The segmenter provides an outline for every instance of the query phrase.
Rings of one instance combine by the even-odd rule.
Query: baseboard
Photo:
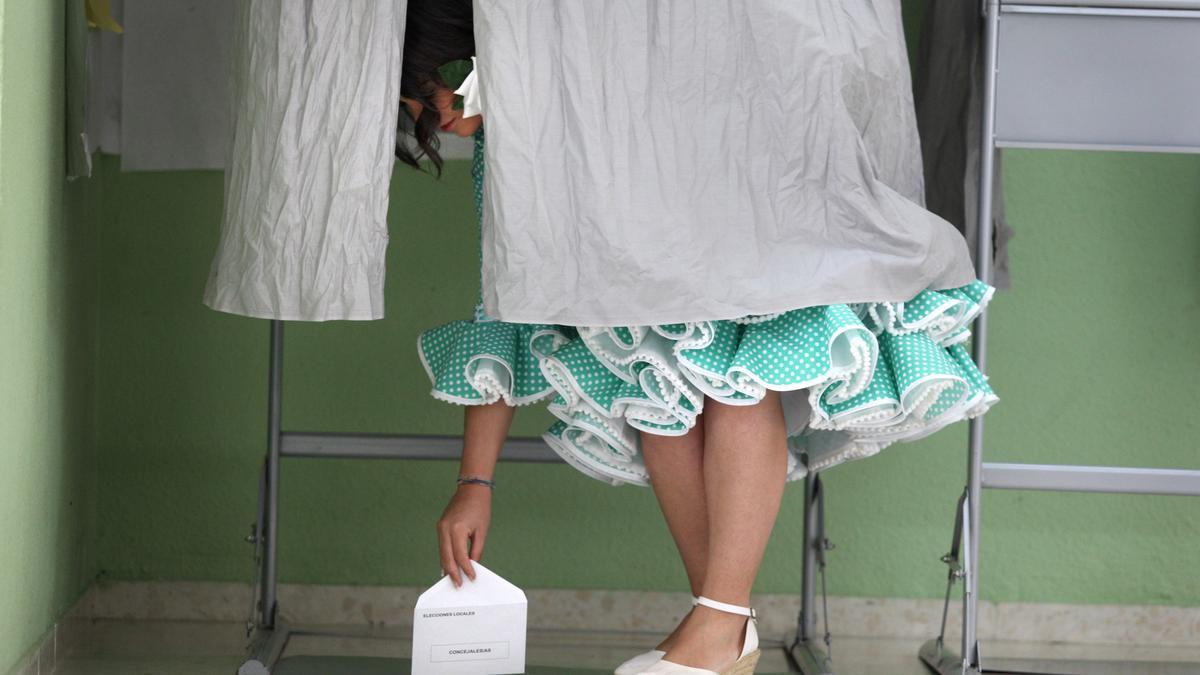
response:
[[[80,608],[88,603],[86,592],[71,610],[44,633],[26,655],[10,670],[8,675],[53,675],[61,661],[76,648],[84,643],[89,629],[89,620],[80,614]]]
[[[1200,644],[1200,607],[981,602],[978,639],[1076,643],[1181,646]],[[251,584],[208,582],[125,582],[99,581],[87,591],[67,618],[245,621],[250,614]],[[553,589],[527,589],[530,628],[663,632],[672,629],[690,606],[689,594],[673,592]],[[423,587],[394,587],[280,584],[278,593],[281,616],[295,625],[329,624],[409,626],[414,604]],[[834,636],[921,639],[937,636],[944,602],[937,599],[856,598],[828,597],[830,631]],[[796,625],[799,596],[790,594],[755,594],[752,600],[758,613],[760,633],[780,638]],[[962,602],[956,597],[950,602],[947,636],[958,636]],[[826,629],[818,613],[818,635]]]

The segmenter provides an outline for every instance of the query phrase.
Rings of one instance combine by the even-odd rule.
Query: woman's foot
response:
[[[641,672],[642,669],[661,659],[677,638],[683,628],[687,623],[692,613],[690,610],[672,632],[652,650],[637,655],[618,666],[614,673],[616,675],[630,675]],[[693,594],[692,599],[692,609],[694,610],[698,598]]]
[[[667,651],[677,640],[679,635],[695,612],[696,608],[696,602],[697,596],[692,595],[692,608],[683,618],[673,631],[661,642],[655,648],[661,651]]]
[[[737,661],[742,650],[748,617],[698,605],[670,637],[670,643],[665,647],[659,647],[666,652],[662,659],[673,663],[720,672]]]

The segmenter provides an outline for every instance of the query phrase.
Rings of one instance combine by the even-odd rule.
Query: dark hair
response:
[[[420,102],[423,110],[415,121],[405,104],[401,101],[396,140],[396,157],[406,164],[420,169],[419,159],[424,155],[432,162],[439,177],[442,169],[442,158],[438,153],[439,141],[437,134],[440,124],[440,116],[430,100],[436,86],[447,86],[438,73],[438,68],[449,61],[469,58],[475,54],[472,8],[472,0],[408,0],[400,91],[400,95]],[[414,139],[418,147],[415,152],[408,147],[408,136]]]

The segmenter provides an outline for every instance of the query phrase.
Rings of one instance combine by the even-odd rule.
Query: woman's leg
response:
[[[715,600],[743,606],[749,605],[750,593],[778,513],[786,480],[787,457],[786,432],[778,393],[769,390],[763,400],[753,406],[730,406],[706,399],[702,416],[705,436],[703,466],[708,518],[708,560],[702,594]],[[687,626],[682,630],[664,658],[670,661],[699,668],[716,669],[730,664],[740,651],[747,617],[697,605]]]
[[[703,424],[697,423],[685,436],[665,436],[642,432],[641,437],[641,449],[654,492],[681,557],[687,574],[693,595],[700,595],[704,583],[708,552],[708,518],[705,505],[706,496],[702,464],[704,433]],[[666,650],[687,620],[686,615],[684,621],[656,648]]]

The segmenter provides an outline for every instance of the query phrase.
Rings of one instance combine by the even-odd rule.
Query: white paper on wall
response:
[[[123,170],[215,169],[224,168],[229,125],[230,41],[233,16],[233,0],[126,0],[124,9],[121,162]]]
[[[88,135],[93,147],[107,154],[120,154],[122,171],[213,169],[225,169],[229,134],[231,41],[234,0],[111,0],[112,17],[124,27],[124,35],[90,29],[88,51]],[[470,159],[473,149],[473,140],[440,132],[440,154],[447,159]]]
[[[109,154],[120,154],[121,118],[122,49],[124,43],[121,35],[101,30],[89,30],[86,61],[87,76],[86,131],[91,149]],[[123,24],[123,0],[111,0],[111,14],[118,24]]]

